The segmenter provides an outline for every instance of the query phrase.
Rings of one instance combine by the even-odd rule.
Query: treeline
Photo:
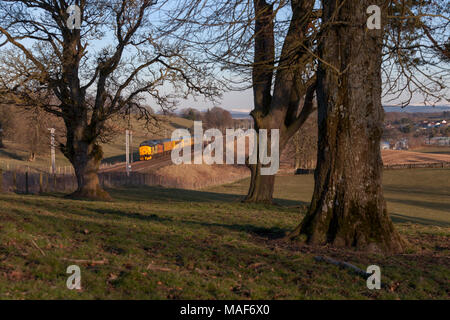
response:
[[[8,105],[0,105],[0,126],[1,130],[0,139],[0,148],[6,147],[5,139],[21,146],[27,151],[28,155],[26,160],[33,162],[38,154],[48,153],[50,145],[50,134],[48,128],[52,127],[57,129],[58,132],[63,132],[64,126],[62,122],[56,117],[38,108],[18,108]]]
[[[228,128],[248,128],[252,127],[253,120],[249,119],[233,119],[231,113],[223,108],[218,107],[214,107],[203,112],[193,108],[183,109],[179,111],[178,115],[183,118],[194,121],[202,121],[205,129],[216,128],[222,131],[226,130]]]

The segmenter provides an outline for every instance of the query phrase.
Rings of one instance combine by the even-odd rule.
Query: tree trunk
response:
[[[0,124],[0,148],[4,148],[3,139],[3,130],[1,122]]]
[[[35,151],[31,151],[28,159],[29,162],[34,162],[36,158],[36,153]]]
[[[380,143],[384,113],[381,103],[381,62],[382,30],[366,30],[366,7],[377,3],[382,8],[382,0],[340,1],[324,1],[324,22],[328,28],[319,49],[321,60],[318,73],[318,93],[319,142],[318,162],[315,174],[315,187],[312,202],[306,216],[298,228],[291,234],[292,238],[305,240],[309,243],[321,245],[330,244],[339,247],[353,247],[359,250],[383,252],[397,252],[402,250],[404,243],[395,229],[387,213],[381,182],[382,178],[382,161],[380,151]],[[338,5],[343,5],[332,24],[333,15]],[[331,65],[341,71],[337,72]]]
[[[85,130],[76,130],[73,134],[68,134],[68,138],[65,153],[74,167],[78,186],[76,191],[68,197],[75,198],[98,200],[111,200],[111,198],[107,192],[101,188],[99,181],[98,174],[99,167],[103,156],[101,147],[94,141],[87,141],[76,133]]]
[[[281,125],[270,123],[270,121],[275,122],[273,118],[267,116],[262,118],[257,112],[252,112],[252,116],[254,120],[254,127],[257,134],[256,148],[257,152],[257,164],[247,164],[247,165],[251,172],[250,184],[248,192],[243,202],[254,203],[264,203],[269,204],[273,203],[273,196],[275,180],[275,175],[261,175],[261,169],[263,166],[259,154],[259,130],[264,129],[268,130],[268,137],[267,141],[268,145],[268,151],[271,155],[271,139],[270,128],[277,127]],[[283,132],[280,129],[279,135],[280,142],[279,145],[279,155],[282,151]],[[251,151],[249,149],[249,156]]]
[[[301,81],[306,75],[309,53],[301,46],[306,40],[309,29],[309,22],[314,5],[314,0],[291,1],[292,16],[287,34],[283,44],[278,64],[275,60],[274,4],[263,0],[254,0],[255,18],[254,62],[252,73],[254,108],[251,114],[254,120],[255,130],[259,133],[259,129],[279,129],[279,155],[289,140],[304,123],[312,110],[312,103],[315,85],[313,77],[306,85]],[[275,176],[261,176],[259,159],[257,166],[249,166],[252,172],[250,188],[246,198],[246,202],[272,202]]]
[[[261,175],[261,164],[255,164],[253,165],[249,165],[251,172],[251,178],[249,190],[244,202],[261,203],[266,203],[270,204],[273,200],[274,185],[275,179],[275,175]]]

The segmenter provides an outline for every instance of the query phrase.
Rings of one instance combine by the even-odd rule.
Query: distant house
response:
[[[450,137],[435,137],[427,139],[426,143],[430,145],[445,146],[450,146]]]
[[[382,141],[380,144],[381,151],[382,150],[389,150],[390,148],[390,143],[387,141]]]
[[[408,150],[409,148],[409,146],[408,139],[400,139],[402,140],[398,140],[394,145],[394,150]]]

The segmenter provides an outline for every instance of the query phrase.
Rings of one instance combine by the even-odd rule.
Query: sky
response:
[[[190,108],[194,108],[199,110],[203,110],[217,106],[218,106],[229,111],[250,112],[253,108],[253,94],[251,89],[243,91],[228,92],[223,94],[223,98],[219,100],[218,104],[216,106],[213,102],[200,97],[196,99],[191,98],[184,100],[179,101],[178,109]]]
[[[179,100],[178,109],[191,108],[195,108],[201,110],[203,110],[217,106],[225,109],[231,111],[250,112],[253,108],[253,94],[251,89],[243,91],[233,91],[224,93],[222,99],[219,99],[215,105],[212,101],[206,100],[202,97],[199,97],[195,99],[191,97],[186,100]],[[107,37],[99,41],[101,43],[91,43],[93,51],[100,50],[106,42],[113,42],[111,37]],[[395,105],[401,104],[401,99],[398,99],[392,102],[385,98],[384,104]],[[419,96],[414,98],[410,105],[423,105]],[[438,105],[445,105],[450,106],[450,101],[441,101]],[[450,87],[449,83],[447,87]]]
[[[253,108],[253,101],[252,90],[251,89],[243,91],[228,92],[224,94],[222,99],[218,102],[217,106],[218,106],[229,111],[250,112]],[[213,108],[215,106],[213,102],[200,98],[195,99],[191,98],[189,100],[183,100],[179,101],[178,109],[190,108],[194,108],[200,110],[205,110],[209,108]],[[390,101],[386,99],[382,104],[392,106],[401,104],[401,100],[394,101]],[[410,106],[423,106],[423,102],[417,97],[411,102]],[[436,105],[446,106],[450,106],[450,102],[442,101]]]

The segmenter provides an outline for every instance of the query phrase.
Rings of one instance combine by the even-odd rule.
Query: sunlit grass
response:
[[[43,196],[31,196],[0,194],[0,299],[49,299],[53,298],[108,299],[324,299],[408,298],[417,299],[448,298],[449,243],[450,231],[447,214],[438,207],[427,203],[444,203],[449,191],[442,183],[449,173],[445,171],[412,170],[406,174],[399,171],[385,172],[386,197],[414,201],[410,203],[389,202],[391,212],[403,215],[403,220],[395,219],[397,227],[410,244],[405,254],[385,257],[329,248],[313,248],[284,241],[282,237],[300,222],[311,193],[312,176],[282,177],[282,184],[277,180],[277,206],[242,204],[240,199],[246,188],[246,181],[205,191],[188,191],[151,187],[110,190],[115,202],[96,202],[68,200],[59,195]],[[346,270],[313,260],[315,255],[327,255],[339,260],[350,262],[363,269],[372,264],[380,265],[382,272],[382,280],[389,286],[379,291],[371,291],[366,288],[365,280]],[[66,289],[66,268],[72,264],[79,264],[82,272],[82,291],[73,291]],[[428,206],[429,213],[422,212],[424,206]],[[414,177],[423,179],[419,185]],[[414,191],[424,192],[424,198]]]

